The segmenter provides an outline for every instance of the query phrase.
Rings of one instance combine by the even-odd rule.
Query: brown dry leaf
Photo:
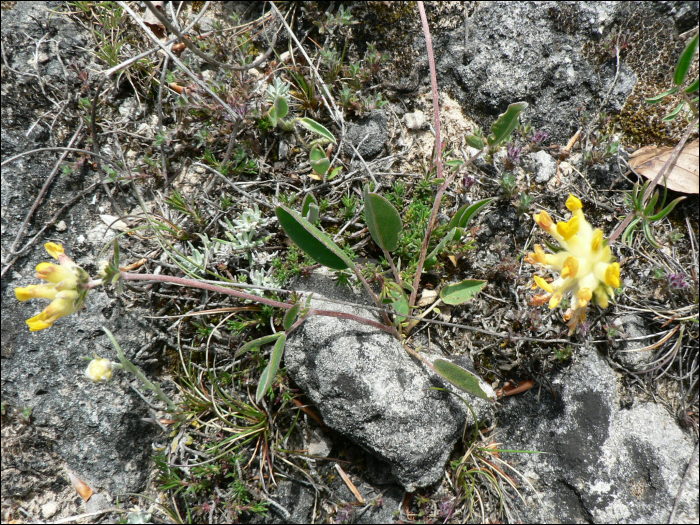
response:
[[[682,193],[699,194],[699,182],[698,167],[700,139],[694,141],[685,145],[674,167],[667,175],[667,181],[666,185],[668,189]],[[634,152],[630,157],[630,166],[647,179],[653,180],[671,155],[674,148],[670,147],[659,148],[652,146],[646,146]],[[658,182],[663,185],[663,178]]]
[[[76,476],[69,472],[68,474],[71,482],[74,487],[86,503],[89,500],[93,494],[93,490],[86,484]]]
[[[147,8],[144,14],[143,21],[159,39],[163,39],[166,34],[166,28],[151,11],[151,10]],[[154,1],[153,4],[156,9],[163,15],[163,7],[164,1]]]

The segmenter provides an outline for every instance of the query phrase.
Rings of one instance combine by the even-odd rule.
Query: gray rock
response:
[[[444,38],[435,38],[437,75],[440,89],[453,88],[454,96],[466,112],[486,129],[509,104],[526,100],[530,105],[521,118],[550,133],[548,142],[564,144],[573,136],[579,124],[578,108],[585,106],[591,107],[601,94],[605,94],[615,76],[615,66],[598,69],[587,61],[581,50],[586,41],[598,39],[618,17],[624,17],[628,2],[581,2],[570,4],[551,2],[519,3],[493,2],[480,4],[467,22],[468,38],[465,48],[464,26]],[[636,75],[624,65],[604,111],[620,109],[636,84]],[[425,50],[421,37],[415,40],[415,47]]]
[[[387,116],[384,111],[376,109],[371,111],[368,116],[355,123],[350,123],[347,130],[346,139],[350,141],[358,151],[361,156],[366,159],[371,158],[380,153],[388,138]],[[350,146],[346,144],[345,153],[352,156],[354,152]]]
[[[390,465],[394,477],[410,492],[438,481],[455,443],[463,431],[468,411],[462,402],[447,393],[428,389],[432,387],[446,387],[445,383],[410,356],[393,336],[377,329],[352,321],[330,317],[313,316],[287,341],[285,364],[290,377],[305,391],[321,413],[326,424]],[[314,296],[313,307],[338,310],[368,317],[373,316],[366,311],[325,301]],[[337,296],[332,281],[319,280],[322,292]],[[474,400],[482,415],[486,401]]]
[[[555,398],[548,388],[534,389],[523,395],[505,399],[498,417],[500,429],[508,438],[508,448],[548,452],[548,454],[504,454],[504,459],[512,462],[534,486],[538,493],[525,507],[518,499],[514,518],[526,523],[667,523],[682,479],[694,450],[694,439],[682,431],[663,407],[649,403],[639,404],[628,410],[620,408],[615,374],[595,350],[582,349],[571,369],[552,380]],[[698,523],[698,471],[697,463],[687,480],[676,517],[681,522]]]
[[[636,340],[624,341],[614,352],[614,357],[619,360],[622,365],[631,370],[636,370],[655,359],[655,354],[654,350],[638,351],[652,343],[653,339],[645,339],[643,340]],[[643,318],[639,315],[631,314],[620,317],[613,322],[614,325],[622,330],[622,337],[625,339],[633,339],[648,336],[650,333]]]
[[[535,174],[535,182],[539,184],[546,184],[550,179],[556,175],[557,163],[555,159],[546,151],[541,150],[531,155],[534,166],[533,170]]]

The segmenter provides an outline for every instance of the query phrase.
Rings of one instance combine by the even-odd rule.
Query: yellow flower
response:
[[[95,357],[89,364],[85,372],[86,377],[93,382],[108,382],[111,380],[113,373],[113,365],[110,359]]]
[[[83,269],[79,267],[65,254],[62,246],[55,243],[47,243],[45,247],[48,253],[59,261],[59,265],[43,262],[36,266],[36,277],[46,281],[50,284],[32,285],[15,289],[16,298],[20,301],[26,301],[33,298],[40,298],[53,300],[48,307],[39,314],[26,321],[30,331],[38,331],[52,326],[55,321],[64,316],[72,314],[81,307],[87,295],[87,289],[88,275]]]
[[[583,205],[577,197],[570,195],[566,202],[566,206],[574,215],[568,222],[558,222],[555,228],[551,217],[544,211],[534,215],[535,222],[556,239],[562,248],[560,252],[553,254],[546,254],[540,245],[535,245],[535,252],[527,255],[526,262],[544,267],[549,270],[560,272],[560,276],[550,283],[540,276],[534,275],[535,283],[548,294],[535,297],[532,303],[536,305],[544,304],[549,298],[549,308],[557,308],[566,294],[570,297],[570,306],[564,314],[569,326],[571,335],[581,321],[585,320],[588,303],[593,300],[603,308],[607,307],[615,289],[620,287],[620,265],[615,261],[610,249],[604,241],[602,231],[592,227],[583,214]]]

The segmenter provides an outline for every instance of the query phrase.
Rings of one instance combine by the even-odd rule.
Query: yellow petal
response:
[[[546,211],[542,211],[538,214],[534,214],[534,219],[539,226],[544,230],[549,232],[553,226],[553,221],[549,215]]]
[[[547,292],[552,293],[554,293],[554,290],[551,285],[542,278],[536,275],[535,274],[534,279],[535,281],[538,286]]]
[[[55,321],[64,316],[70,315],[76,311],[73,299],[57,298],[52,301],[47,308],[42,311],[41,313],[26,321],[31,331],[38,331],[52,326]]]
[[[619,263],[615,262],[608,266],[605,272],[605,282],[608,286],[612,286],[614,288],[620,288],[620,268]]]
[[[573,212],[574,211],[582,208],[582,204],[580,200],[576,197],[571,194],[570,195],[566,202],[566,206],[569,210]]]
[[[563,240],[568,240],[572,237],[578,232],[579,228],[579,218],[576,216],[567,222],[561,222],[557,223],[556,231],[565,239]]]
[[[32,298],[56,299],[57,291],[55,285],[29,285],[29,286],[15,289],[16,298],[20,301],[25,301]]]
[[[64,254],[64,248],[59,244],[50,242],[45,244],[45,248],[50,255],[55,259],[59,259],[59,255]]]
[[[591,244],[591,248],[593,252],[598,252],[603,244],[603,232],[599,229],[595,229],[593,234],[593,238]]]
[[[595,294],[596,301],[598,305],[602,308],[607,308],[609,303],[608,297],[606,292],[604,288],[601,286],[596,289]]]
[[[58,283],[65,281],[76,283],[77,281],[75,274],[70,268],[46,262],[42,262],[36,266],[36,277],[52,283]]]
[[[570,256],[565,259],[563,268],[561,274],[561,278],[575,278],[578,272],[579,266],[579,262],[577,258],[573,256]]]
[[[557,292],[558,293],[553,294],[549,302],[549,308],[552,309],[556,308],[560,303],[561,302],[563,297],[561,293]]]
[[[46,322],[44,319],[43,311],[42,313],[34,317],[27,320],[26,323],[29,327],[30,331],[39,331],[52,326],[53,322]]]
[[[592,297],[592,291],[588,288],[583,288],[577,293],[579,300],[577,305],[581,308],[585,308]]]

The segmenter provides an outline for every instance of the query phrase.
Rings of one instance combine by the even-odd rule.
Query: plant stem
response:
[[[282,309],[288,310],[294,306],[293,304],[285,303],[259,296],[221,286],[218,286],[200,282],[196,280],[164,275],[142,274],[136,274],[125,272],[120,272],[121,279],[128,281],[154,281],[174,284],[207,290],[216,293],[220,293]],[[352,314],[327,310],[322,310],[312,309],[311,314],[348,319],[380,329],[393,335],[398,336],[396,329],[392,326],[388,326],[369,319]]]
[[[443,178],[440,128],[439,99],[437,85],[437,79],[431,37],[426,14],[422,1],[417,2],[425,37],[428,56],[433,97],[434,119],[434,125],[436,141],[436,154],[437,172],[439,180]],[[453,179],[456,172],[441,185],[436,196],[431,215],[428,223],[419,258],[410,298],[409,303],[409,313],[412,313],[415,302],[431,234],[434,228],[441,199],[447,186]]]

